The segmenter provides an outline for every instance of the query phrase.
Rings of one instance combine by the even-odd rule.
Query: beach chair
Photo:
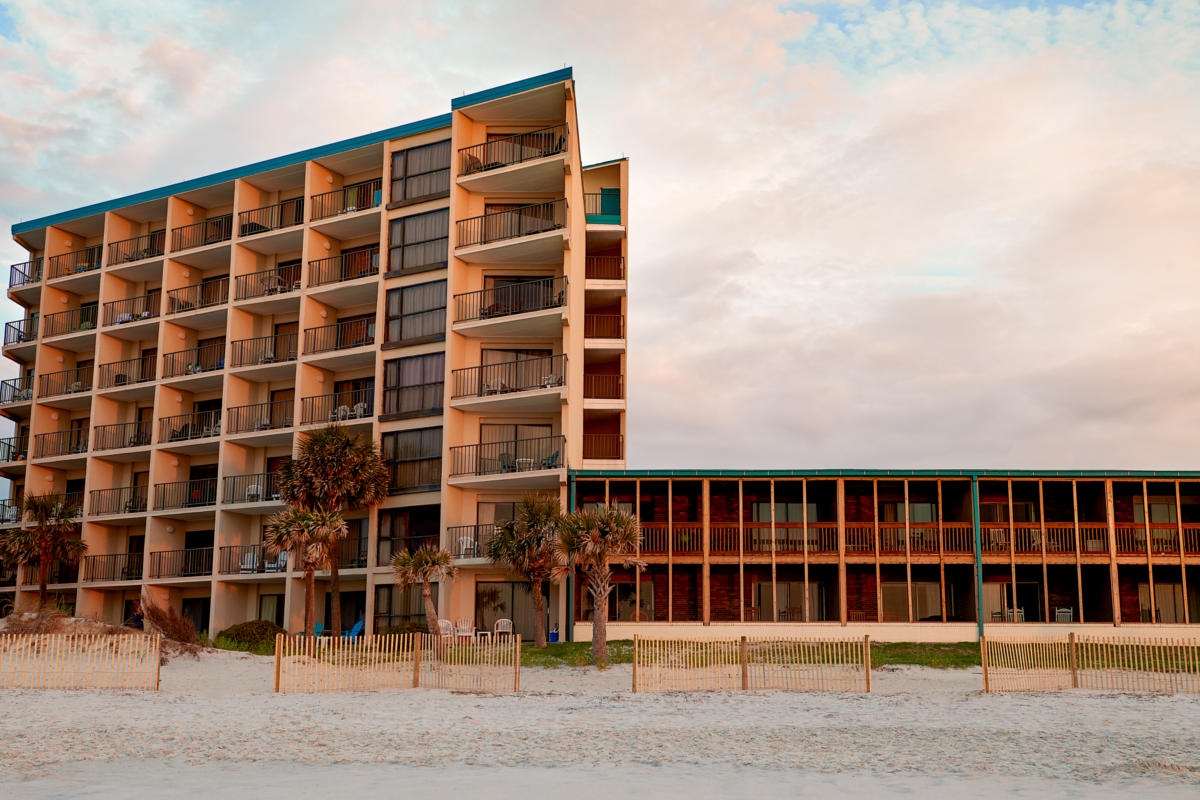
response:
[[[459,538],[458,548],[459,552],[459,556],[465,558],[476,556],[476,549],[475,540],[473,537],[465,536]]]
[[[455,632],[453,622],[452,624],[449,620],[441,619],[438,622],[440,636],[444,639],[452,639]]]
[[[256,551],[250,551],[245,554],[240,565],[240,573],[253,573],[257,571],[258,565],[258,557]]]
[[[322,636],[324,631],[324,623],[320,622],[316,622],[314,625],[314,636],[318,637]]]
[[[363,620],[358,620],[351,629],[342,633],[343,637],[356,638],[361,637],[362,635],[365,624]]]
[[[498,619],[495,624],[493,633],[492,635],[497,638],[503,635],[512,636],[514,632],[512,619]]]
[[[250,485],[246,487],[245,494],[245,502],[256,502],[260,500],[262,496],[262,490],[260,486],[256,485]]]
[[[1073,622],[1073,607],[1067,608],[1056,608],[1056,612],[1055,621],[1058,623],[1069,623]]]
[[[472,640],[475,638],[476,630],[474,623],[468,618],[463,618],[458,620],[454,627],[454,638],[459,639]]]

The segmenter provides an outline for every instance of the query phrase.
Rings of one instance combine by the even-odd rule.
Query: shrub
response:
[[[159,633],[166,639],[190,645],[196,645],[198,640],[194,625],[190,619],[180,616],[172,607],[164,608],[155,604],[147,598],[142,603],[144,619],[154,631]]]
[[[257,649],[268,645],[273,649],[277,634],[286,633],[283,628],[270,621],[264,620],[255,620],[232,626],[218,634],[217,640],[228,642],[240,649]]]

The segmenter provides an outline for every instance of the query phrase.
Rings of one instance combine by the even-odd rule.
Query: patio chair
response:
[[[335,421],[347,419],[351,412],[350,407],[346,405],[340,405],[331,410],[329,417],[330,421]]]
[[[324,622],[315,622],[314,625],[314,636],[318,637],[322,636],[324,631]]]
[[[356,638],[361,637],[364,629],[364,620],[358,620],[351,629],[342,633],[343,637]]]
[[[280,552],[274,561],[264,561],[264,572],[285,572],[287,567],[287,552]]]
[[[512,619],[498,619],[495,624],[493,633],[492,635],[497,638],[503,635],[512,636],[514,632]]]
[[[454,627],[454,635],[456,639],[463,639],[472,640],[475,638],[476,630],[474,623],[468,618],[463,618],[458,620]]]
[[[1025,613],[1023,607],[1015,609],[1015,621],[1019,623],[1025,622]]]
[[[245,494],[245,502],[258,502],[262,496],[262,490],[260,486],[256,485],[250,485],[246,487]]]
[[[245,553],[240,566],[240,573],[255,573],[258,569],[258,560],[257,553],[253,551]]]
[[[438,622],[440,636],[444,639],[453,639],[455,631],[453,623],[452,624],[449,620],[441,619]]]
[[[541,461],[540,469],[558,469],[559,451],[555,451],[555,452]]]
[[[464,558],[476,556],[476,546],[474,537],[465,536],[459,538],[459,555]]]
[[[512,472],[516,470],[515,456],[511,453],[501,453],[498,457],[499,464],[501,472]]]
[[[131,313],[125,312],[118,314],[116,321],[117,324],[123,324],[132,321],[133,317]]]
[[[353,418],[365,418],[368,414],[368,404],[365,402],[359,402],[354,405],[353,410]]]
[[[1058,623],[1069,623],[1073,622],[1073,607],[1067,608],[1056,608],[1055,617],[1055,621]]]

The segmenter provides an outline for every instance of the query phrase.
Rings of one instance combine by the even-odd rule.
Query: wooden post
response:
[[[748,640],[746,636],[740,636],[740,656],[741,678],[741,688],[743,691],[748,690],[749,685],[748,670]]]
[[[1121,616],[1119,586],[1119,575],[1116,558],[1116,550],[1115,518],[1113,502],[1113,490],[1111,478],[1104,481],[1105,489],[1106,512],[1108,533],[1110,569],[1110,588],[1112,600],[1113,624],[1119,627],[1122,621]],[[1084,620],[1081,612],[1081,622]]]
[[[281,668],[283,641],[283,634],[277,634],[275,646],[274,665],[274,693],[280,693]]]
[[[943,504],[942,481],[939,477],[937,483],[938,546],[941,618],[942,623],[947,622],[946,603],[946,592],[944,546]]]
[[[983,678],[984,692],[990,693],[986,639],[985,635],[980,637],[981,661]]]
[[[1015,541],[1015,526],[1012,484],[1012,480],[1008,478],[1007,483],[1008,511],[1008,534],[1010,554],[1010,561],[1011,621],[1015,623],[1017,605],[1016,588]]]
[[[513,638],[514,656],[514,692],[520,692],[520,675],[521,659],[522,643],[520,634],[516,634]]]
[[[738,554],[739,560],[738,565],[739,587],[739,622],[745,622],[745,609],[744,552],[744,478],[738,478]]]
[[[802,551],[803,557],[803,599],[804,607],[803,618],[805,622],[811,622],[810,613],[811,606],[810,599],[809,574],[809,544],[807,510],[807,478],[801,480],[802,486],[802,527],[803,547]]]
[[[876,581],[877,622],[883,622],[881,575],[880,558],[880,535],[878,515],[878,479],[872,479],[873,497],[872,519],[874,546],[875,575]]]
[[[1038,478],[1038,516],[1040,528],[1040,548],[1043,584],[1044,622],[1049,622],[1050,614],[1048,587],[1048,573],[1046,549],[1046,531],[1043,480]]]
[[[1077,481],[1072,479],[1071,483],[1072,491],[1074,538],[1077,579],[1077,601],[1079,608],[1079,623],[1085,622],[1082,592],[1082,576],[1081,555],[1082,551],[1081,536],[1079,521],[1077,486]]]
[[[911,552],[910,535],[911,530],[910,511],[909,480],[905,479],[903,483],[904,487],[905,519],[905,545],[906,567],[906,583],[908,618],[908,623],[913,623],[914,619],[912,600]]]
[[[1175,508],[1179,549],[1179,562],[1181,573],[1182,592],[1184,600],[1184,624],[1190,624],[1190,614],[1186,574],[1185,544],[1183,530],[1180,489],[1180,483],[1178,479],[1174,482],[1176,503]]]
[[[710,516],[710,504],[711,498],[710,479],[706,478],[702,481],[702,568],[701,572],[702,588],[701,596],[702,608],[702,623],[706,626],[711,625],[711,550],[710,535],[711,531]]]
[[[840,624],[844,627],[847,623],[847,601],[846,578],[845,543],[845,495],[844,478],[838,477],[836,484],[836,492],[838,531],[838,569],[839,591],[839,606]]]
[[[870,634],[864,636],[864,667],[866,686],[866,693],[872,693],[872,664]]]
[[[640,636],[635,633],[633,639],[633,651],[632,674],[632,692],[637,694],[638,688],[638,668],[639,652]]]
[[[642,568],[639,566],[635,568],[635,599],[634,622],[642,621],[640,598],[640,589]],[[635,518],[641,523],[640,506],[640,479],[636,479],[635,484]],[[639,536],[635,548],[635,556],[640,560],[640,547],[643,536]]]
[[[772,602],[772,621],[777,623],[779,618],[777,584],[776,545],[775,536],[776,520],[775,497],[775,482],[772,478],[769,482],[770,517],[771,592]]]
[[[1076,635],[1073,631],[1068,634],[1068,650],[1069,664],[1071,675],[1071,684],[1072,688],[1079,688],[1078,675],[1077,667],[1078,663],[1076,648]]]
[[[412,633],[413,643],[412,654],[413,660],[412,683],[412,688],[419,688],[420,665],[421,651],[421,643],[423,635],[419,633]]]
[[[673,622],[673,481],[669,477],[667,482],[668,496],[668,519],[667,564],[668,568],[667,617],[667,622]]]
[[[1144,530],[1150,604],[1151,623],[1157,623],[1157,606],[1153,570],[1152,549],[1150,521],[1150,513],[1147,481],[1142,479]]]

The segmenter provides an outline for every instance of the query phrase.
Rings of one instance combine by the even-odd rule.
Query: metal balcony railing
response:
[[[379,250],[377,245],[368,250],[357,250],[335,256],[309,261],[308,286],[313,287],[334,283],[349,281],[379,274]]]
[[[584,321],[584,338],[624,339],[624,316],[620,314],[586,314]]]
[[[459,149],[460,175],[469,175],[565,152],[568,139],[568,126],[565,123],[494,139],[484,143]]]
[[[96,451],[147,446],[151,444],[152,430],[152,420],[141,420],[135,422],[101,425],[94,427],[92,437],[92,449]]]
[[[585,260],[585,279],[606,280],[625,280],[625,261],[623,256],[588,256]]]
[[[48,572],[48,585],[56,585],[74,583],[78,580],[79,568],[79,561],[53,561]],[[22,585],[35,585],[38,581],[38,568],[36,564],[25,569],[21,581]]]
[[[43,277],[43,259],[39,258],[26,262],[10,265],[10,288],[35,284],[41,281]]]
[[[157,291],[152,293],[131,298],[105,303],[103,321],[104,325],[124,324],[158,317],[161,311],[162,301],[162,293]]]
[[[338,544],[339,569],[358,569],[367,567],[368,557],[368,539],[365,535],[344,539]]]
[[[238,367],[294,361],[297,356],[297,333],[292,333],[282,334],[235,341],[231,343],[230,356],[230,366]]]
[[[485,396],[565,386],[566,354],[517,360],[493,364],[452,370],[452,397]]]
[[[619,460],[624,458],[623,445],[623,436],[619,434],[583,434],[583,459]]]
[[[95,490],[89,491],[89,500],[88,511],[89,516],[140,513],[147,511],[148,485],[136,485],[131,486]]]
[[[232,234],[232,214],[226,214],[191,224],[174,228],[171,232],[171,250],[178,251],[213,244],[229,240]]]
[[[447,527],[447,532],[449,551],[457,558],[476,558],[485,557],[487,544],[495,534],[499,526],[495,523]]]
[[[28,448],[29,442],[27,436],[16,436],[0,439],[0,463],[11,463],[25,460],[28,456]]]
[[[102,245],[99,244],[82,249],[48,258],[49,278],[56,278],[68,275],[89,272],[100,268],[102,256]]]
[[[168,313],[179,313],[226,303],[228,299],[229,283],[227,276],[222,278],[170,290],[167,294],[168,302]]]
[[[339,189],[312,195],[312,221],[376,207],[381,203],[382,178],[377,178],[347,185]]]
[[[0,526],[12,526],[20,523],[22,516],[20,506],[9,501],[0,501]]]
[[[87,366],[48,373],[39,376],[39,395],[45,397],[90,391],[93,384],[93,366]]]
[[[140,552],[84,556],[81,582],[101,582],[134,581],[141,580],[143,574],[144,554]]]
[[[255,404],[230,408],[227,419],[227,433],[231,434],[272,430],[293,426],[294,400],[288,400]]]
[[[373,415],[373,389],[346,391],[302,398],[302,407],[301,418],[302,424],[310,424],[322,422],[334,422],[368,418]]]
[[[113,265],[137,261],[162,256],[165,250],[166,234],[165,230],[158,230],[139,236],[109,243],[108,264]]]
[[[223,369],[225,365],[225,341],[166,354],[163,359],[163,378],[169,378]]]
[[[620,195],[618,191],[591,193],[584,193],[584,199],[585,213],[587,217],[587,221],[591,223],[610,224],[620,224],[621,215],[620,200]]]
[[[94,305],[89,305],[63,311],[47,314],[43,318],[43,335],[48,337],[93,330],[98,326],[98,307]]]
[[[221,499],[222,503],[229,504],[252,503],[281,500],[281,476],[279,472],[257,473],[229,476],[224,477]]]
[[[39,318],[33,317],[6,323],[5,327],[4,346],[36,341],[38,334],[38,327]]]
[[[154,579],[181,577],[195,577],[211,575],[213,564],[213,547],[151,552],[148,577]]]
[[[238,218],[239,228],[239,236],[243,237],[302,224],[304,220],[304,197],[296,197],[274,204],[250,210],[239,212]]]
[[[151,356],[146,356],[115,362],[110,362],[99,365],[98,376],[99,389],[103,389],[151,381],[156,379],[156,363],[157,359]]]
[[[565,306],[566,299],[567,277],[561,276],[528,281],[454,295],[455,322],[461,322],[501,317]]]
[[[239,301],[259,297],[289,293],[300,289],[301,270],[299,263],[286,266],[278,267],[235,277],[235,299]]]
[[[33,383],[31,375],[17,378],[9,379],[0,382],[0,405],[31,401],[33,394]]]
[[[73,519],[81,518],[83,510],[83,501],[84,499],[82,491],[48,494],[47,497],[52,503],[57,503],[69,511],[69,516]]]
[[[349,349],[375,343],[375,320],[354,319],[343,320],[333,324],[305,329],[305,353],[309,354]]]
[[[562,468],[564,464],[565,438],[561,435],[468,445],[450,448],[451,471],[450,477],[524,472]]]
[[[206,479],[189,480],[154,484],[154,510],[163,510],[202,507],[215,505],[217,497],[217,478],[204,478]]]
[[[584,398],[591,399],[624,399],[624,382],[623,375],[617,374],[584,374]]]
[[[174,442],[219,436],[221,431],[220,425],[221,417],[220,411],[206,411],[167,417],[159,420],[159,442]]]
[[[220,550],[218,569],[221,574],[283,573],[287,571],[287,553],[283,552],[273,556],[266,553],[261,545],[222,546]]]
[[[34,452],[36,458],[52,457],[85,453],[88,451],[89,433],[87,429],[72,429],[68,430],[38,434],[34,436]]]
[[[565,198],[546,202],[532,204],[513,209],[489,213],[457,221],[457,247],[466,247],[502,241],[564,228],[567,217],[567,204]]]

